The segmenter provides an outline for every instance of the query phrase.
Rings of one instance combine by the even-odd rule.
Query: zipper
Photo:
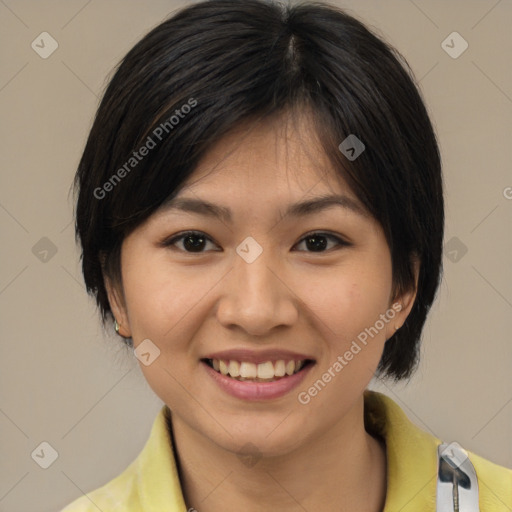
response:
[[[439,444],[437,452],[438,458],[438,472],[436,506],[436,512],[480,512],[479,501],[478,482],[476,472],[472,464],[466,451],[457,442]]]

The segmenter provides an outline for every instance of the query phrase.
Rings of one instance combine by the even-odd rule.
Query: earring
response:
[[[117,321],[115,318],[114,325],[115,331],[118,335],[119,333],[120,323],[119,325]]]
[[[397,331],[400,327],[401,326],[396,326],[395,324],[395,331]]]

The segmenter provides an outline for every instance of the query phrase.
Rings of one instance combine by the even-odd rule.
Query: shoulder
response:
[[[482,512],[510,512],[512,509],[512,470],[494,463],[470,451],[467,451],[469,458],[473,464],[477,476],[480,496],[480,506]]]
[[[71,503],[59,512],[110,512],[116,511],[131,512],[138,512],[149,509],[158,511],[177,512],[183,510],[185,505],[181,488],[177,466],[174,456],[172,436],[168,426],[168,417],[170,410],[164,405],[160,410],[155,419],[148,439],[144,447],[135,460],[118,476],[105,485],[82,496]]]
[[[58,512],[98,512],[99,509],[103,512],[118,511],[120,505],[126,506],[129,502],[131,508],[122,510],[128,511],[141,509],[136,478],[136,462],[134,462],[121,474],[106,484],[94,490],[83,495]]]
[[[383,438],[386,444],[389,479],[386,510],[435,510],[438,467],[438,450],[442,441],[413,423],[398,404],[386,395],[372,391],[365,391],[365,425],[369,430]],[[480,512],[512,512],[512,470],[496,464],[468,450],[465,450],[476,474],[478,484]]]

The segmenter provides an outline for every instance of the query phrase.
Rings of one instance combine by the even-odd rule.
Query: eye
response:
[[[165,247],[174,246],[183,252],[196,253],[200,253],[204,252],[205,245],[209,243],[216,245],[206,234],[196,231],[187,231],[162,242],[161,245]],[[334,242],[335,246],[350,246],[351,244],[337,236],[331,234],[318,232],[314,232],[305,236],[296,246],[300,246],[300,244],[305,243],[307,248],[312,249],[307,252],[326,252],[326,248],[328,244],[327,240]]]
[[[173,246],[177,246],[179,250],[186,252],[197,253],[205,252],[203,250],[205,243],[211,242],[213,245],[213,241],[207,236],[204,233],[195,231],[187,231],[176,236],[168,240],[163,241],[162,245],[166,247]],[[178,246],[178,242],[182,243],[181,247]]]
[[[325,240],[329,240],[334,241],[336,246],[348,246],[352,245],[339,237],[331,234],[318,232],[314,232],[305,236],[297,245],[298,246],[303,243],[305,243],[307,247],[313,249],[307,252],[326,252],[325,249],[328,244]]]

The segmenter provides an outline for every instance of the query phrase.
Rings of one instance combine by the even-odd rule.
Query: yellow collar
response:
[[[442,442],[421,430],[410,422],[400,407],[391,399],[383,394],[367,390],[364,395],[365,405],[365,426],[368,432],[383,438],[386,444],[388,482],[385,512],[408,511],[407,503],[414,504],[414,510],[435,510],[437,471],[437,446]],[[143,451],[140,455],[139,476],[141,505],[144,511],[157,512],[164,510],[175,512],[186,510],[176,464],[176,459],[170,437],[167,420],[170,415],[167,406],[163,406],[154,423],[150,437]]]
[[[413,511],[435,511],[436,505],[437,463],[437,447],[442,441],[420,429],[409,420],[401,408],[391,399],[383,394],[367,390],[364,395],[365,407],[365,427],[368,432],[382,438],[386,444],[387,470],[387,491],[384,512],[394,512],[399,510],[403,512]]]
[[[382,438],[386,445],[387,463],[387,492],[384,512],[434,512],[436,507],[437,463],[437,447],[442,441],[415,426],[394,401],[381,393],[367,390],[364,394],[365,427],[369,433]],[[114,509],[129,512],[186,512],[176,461],[169,422],[172,413],[164,404],[154,421],[149,438],[138,456],[123,473],[104,486],[77,499],[60,512],[85,512]],[[480,512],[512,511],[512,470],[499,466],[468,451],[477,473],[480,490]]]

